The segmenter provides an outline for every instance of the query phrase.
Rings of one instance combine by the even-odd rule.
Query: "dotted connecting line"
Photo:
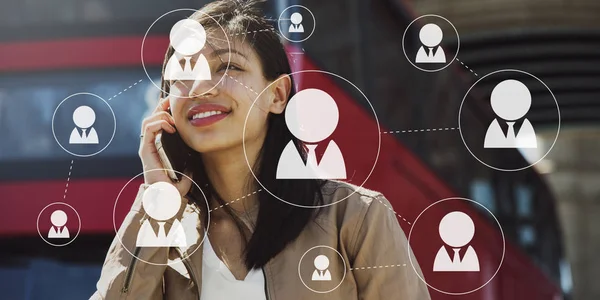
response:
[[[127,88],[126,88],[122,91],[117,94],[116,94],[108,99],[109,102],[110,100],[115,98],[125,92],[129,89],[130,89],[135,86],[139,83],[143,81],[143,79],[140,79],[140,80],[131,85]]]
[[[350,271],[357,270],[362,270],[375,269],[379,269],[397,267],[405,267],[408,265],[404,264],[398,264],[396,265],[386,265],[382,266],[364,267],[351,268],[349,269]]]
[[[209,210],[209,212],[212,212],[217,210],[222,207],[227,206],[235,202],[239,201],[257,193],[263,190],[261,189],[258,190],[241,197],[229,202],[222,205],[213,209]]]
[[[392,212],[397,216],[399,217],[410,225],[412,225],[412,223],[393,210],[393,209],[382,201],[380,200],[382,199],[377,199],[377,200]]]
[[[271,28],[269,29],[265,29],[252,31],[240,33],[237,33],[230,36],[237,36],[242,35],[253,34],[259,32],[272,31],[276,31],[276,29],[275,28]]]
[[[71,160],[68,176],[65,189],[64,194],[63,200],[67,199],[66,198],[68,188],[70,180],[71,172],[72,174],[72,169],[74,161],[75,160]]]
[[[383,134],[393,134],[406,133],[425,132],[444,131],[457,130],[460,128],[458,127],[446,127],[445,128],[441,128],[421,129],[402,130],[390,131],[380,132]]]
[[[470,68],[457,58],[456,57],[456,61],[460,62],[463,66],[476,76],[479,77],[479,75]]]
[[[260,94],[258,93],[248,86],[243,83],[239,81],[235,78],[227,74],[224,74],[227,76],[232,79],[236,82],[243,86],[254,93],[258,96]]]

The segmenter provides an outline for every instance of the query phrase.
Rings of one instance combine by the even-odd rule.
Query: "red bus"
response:
[[[125,183],[142,171],[137,152],[140,121],[156,101],[159,92],[143,71],[140,62],[140,47],[145,31],[156,18],[173,9],[202,6],[197,1],[183,0],[166,2],[141,0],[73,3],[61,0],[56,3],[14,3],[19,9],[0,11],[0,24],[9,30],[0,31],[0,136],[0,208],[4,214],[0,228],[0,285],[8,299],[79,299],[91,296],[107,249],[114,235],[113,220],[114,200]],[[485,206],[495,215],[502,227],[506,241],[505,255],[499,273],[483,289],[463,295],[464,299],[560,299],[559,264],[562,258],[561,239],[552,195],[540,176],[532,168],[516,173],[495,172],[476,161],[465,149],[456,130],[404,134],[381,134],[381,148],[376,167],[364,187],[383,192],[392,204],[407,235],[420,213],[432,203],[450,197],[470,198]],[[344,1],[344,8],[331,1],[302,1],[315,15],[319,27],[307,42],[288,46],[300,68],[325,70],[342,76],[357,85],[369,99],[377,115],[382,132],[432,128],[456,127],[458,107],[472,80],[468,71],[456,64],[437,74],[427,74],[412,67],[403,57],[401,34],[414,17],[405,6],[396,1],[376,0],[368,4],[363,1]],[[91,158],[72,157],[57,145],[50,129],[54,110],[63,98],[78,92],[90,92],[110,100],[119,126],[114,138],[107,150]],[[68,247],[51,247],[38,236],[35,222],[39,212],[51,202],[67,202],[77,210],[82,220],[80,236]],[[475,245],[482,261],[501,254],[502,249],[497,246],[502,237],[493,219],[475,204],[465,204],[462,209],[471,215],[477,228],[486,237]],[[319,79],[357,123],[376,124],[371,109],[365,105],[357,91],[325,76]],[[145,62],[150,78],[158,80],[169,28],[158,28],[146,39],[146,46],[157,51],[145,51]],[[292,3],[276,1],[265,4],[265,10],[275,21],[281,10]],[[353,143],[350,133],[342,133],[339,145],[349,151],[361,151]],[[359,172],[370,172],[372,158],[353,162]],[[433,300],[452,299],[456,297],[430,289]],[[424,269],[424,276],[431,284],[440,279],[430,269]],[[482,118],[475,107],[466,107],[466,118]],[[524,159],[517,150],[500,159]],[[458,286],[483,280],[477,276],[454,284]],[[427,259],[418,248],[412,248],[419,262]],[[121,195],[132,200],[135,195]]]

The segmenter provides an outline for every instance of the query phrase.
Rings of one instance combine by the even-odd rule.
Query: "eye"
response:
[[[220,72],[225,70],[226,69],[229,71],[243,71],[242,69],[234,64],[230,63],[228,67],[226,63],[225,64],[221,64],[217,69],[217,72]]]

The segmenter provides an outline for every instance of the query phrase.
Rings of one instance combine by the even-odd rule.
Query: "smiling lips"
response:
[[[209,103],[194,106],[189,110],[187,115],[190,122],[193,126],[199,127],[203,127],[211,125],[223,119],[228,116],[231,111],[227,108],[221,105]]]

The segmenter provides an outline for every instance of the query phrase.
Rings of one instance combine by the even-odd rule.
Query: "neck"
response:
[[[244,150],[242,144],[238,147],[202,154],[202,158],[208,178],[213,188],[222,198],[225,203],[232,202],[228,206],[234,210],[244,212],[253,208],[258,204],[258,197],[254,194],[247,196],[258,189],[252,174],[249,169],[248,164],[244,155]],[[262,143],[246,143],[246,151],[248,158],[249,165],[254,167]],[[210,208],[214,210],[213,206],[219,203],[214,201]]]

